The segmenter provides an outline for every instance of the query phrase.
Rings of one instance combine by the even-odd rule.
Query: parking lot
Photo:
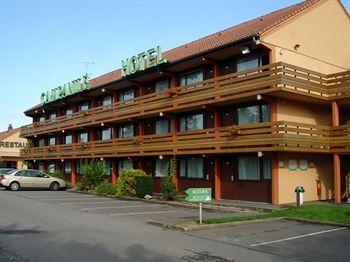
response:
[[[3,261],[165,261],[254,261],[349,261],[350,253],[348,246],[350,242],[350,229],[343,227],[286,221],[261,222],[230,227],[184,232],[170,230],[146,224],[150,220],[186,221],[198,219],[198,209],[185,208],[141,201],[123,200],[68,192],[34,191],[22,191],[16,192],[0,191],[0,259],[9,258]],[[212,212],[204,211],[204,217],[229,216],[228,212]],[[235,213],[235,215],[245,215],[241,213]]]
[[[84,212],[100,214],[127,220],[131,219],[146,222],[150,220],[178,222],[187,221],[193,221],[198,220],[199,213],[198,208],[179,207],[163,204],[133,200],[124,200],[78,193],[74,193],[62,191],[57,192],[51,191],[19,191],[17,192],[7,192],[17,196],[60,206],[60,207],[72,209]],[[215,212],[203,210],[203,218],[218,217],[225,217],[230,216],[230,212]],[[235,212],[236,215],[249,215],[257,212],[245,210]]]

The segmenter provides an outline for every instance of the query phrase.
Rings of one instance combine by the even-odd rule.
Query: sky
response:
[[[116,0],[86,1],[80,0],[32,1],[0,0],[0,131],[6,130],[10,122],[15,128],[30,123],[31,119],[22,114],[25,110],[39,103],[41,93],[80,77],[85,74],[85,66],[82,62],[95,62],[88,67],[88,73],[95,77],[119,68],[123,59],[158,45],[165,51],[186,43],[284,7],[300,2],[300,0],[158,0],[149,1],[145,0]],[[350,0],[342,0],[349,13],[350,7]]]

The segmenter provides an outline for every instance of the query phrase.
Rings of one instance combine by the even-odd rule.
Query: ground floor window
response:
[[[54,162],[50,162],[48,168],[48,172],[53,173],[55,172],[55,163]]]
[[[195,178],[202,178],[204,177],[203,166],[203,158],[182,158],[179,163],[180,165],[180,177]]]
[[[156,167],[155,176],[158,177],[162,177],[167,176],[168,173],[169,161],[164,159],[157,159],[156,162]]]
[[[106,170],[105,174],[106,176],[110,176],[112,171],[112,165],[111,161],[108,161],[108,160],[104,162],[105,166],[105,170]]]
[[[71,174],[71,170],[72,172],[71,167],[71,163],[69,160],[68,162],[64,162],[64,166],[63,169],[65,174]]]
[[[45,168],[44,163],[39,163],[38,166],[38,170],[43,172]]]
[[[270,158],[248,157],[239,157],[238,160],[238,176],[239,180],[252,180],[271,179],[272,168],[271,165],[271,160]]]
[[[129,159],[125,159],[123,160],[119,160],[118,163],[118,174],[120,174],[122,169],[133,169],[133,161]]]

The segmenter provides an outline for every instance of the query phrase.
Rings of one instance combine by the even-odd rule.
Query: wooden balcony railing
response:
[[[287,151],[327,153],[334,152],[350,152],[350,125],[346,126],[332,127],[306,124],[284,121],[278,121],[274,122],[230,127],[224,127],[182,132],[174,134],[151,135],[128,138],[122,138],[90,142],[81,144],[77,143],[68,145],[49,146],[41,148],[31,148],[22,150],[21,156],[25,159],[29,160],[34,159],[65,159],[78,158],[111,157],[152,156],[165,155],[204,154],[227,153],[246,152],[269,151]]]
[[[197,108],[204,105],[218,104],[253,96],[281,91],[291,92],[326,100],[350,97],[350,71],[343,72],[338,74],[326,75],[299,67],[280,62],[210,79],[194,84],[168,89],[161,93],[154,93],[138,97],[131,100],[115,103],[111,105],[96,107],[86,111],[78,112],[68,116],[61,116],[54,119],[21,127],[21,136],[26,137],[48,133],[58,132],[65,130],[79,128],[85,126],[94,125],[103,123],[125,121],[129,119],[145,116],[154,116],[159,114],[159,112],[174,112],[185,109]]]

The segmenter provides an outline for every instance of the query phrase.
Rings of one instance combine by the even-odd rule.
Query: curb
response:
[[[210,224],[206,224],[198,225],[200,224],[190,225],[174,224],[158,221],[147,221],[147,225],[148,224],[169,229],[172,229],[180,231],[193,231],[209,229],[218,228],[237,226],[242,225],[258,223],[265,222],[271,222],[285,220],[285,218],[283,217],[279,217],[275,218],[271,218],[261,219],[242,221],[230,222],[226,223]]]

